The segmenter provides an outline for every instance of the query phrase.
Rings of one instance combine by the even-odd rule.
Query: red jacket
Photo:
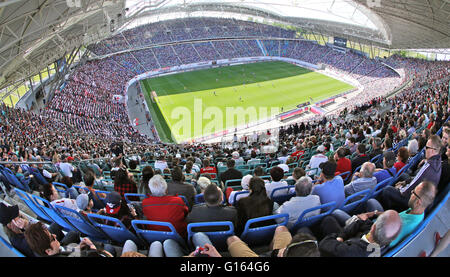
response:
[[[337,161],[337,165],[335,175],[339,175],[340,174],[348,171],[352,172],[352,167],[351,160],[347,158],[343,157],[345,158],[341,158]],[[343,176],[344,180],[347,176]]]
[[[180,197],[176,196],[163,196],[161,197],[149,196],[143,200],[142,205],[144,216],[149,220],[155,221],[170,222],[174,227],[180,236],[186,237],[187,231],[187,224],[185,218],[188,213],[188,208]],[[167,229],[163,227],[156,227],[156,226],[151,229],[162,231],[167,231]]]
[[[216,175],[217,171],[215,167],[213,167],[209,166],[211,167],[202,168],[200,169],[200,173],[203,174],[211,174],[209,175],[213,178],[216,178]]]

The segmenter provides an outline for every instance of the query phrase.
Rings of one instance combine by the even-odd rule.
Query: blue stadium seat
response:
[[[214,246],[218,249],[226,249],[227,245],[226,241],[228,237],[234,235],[234,224],[230,221],[220,221],[218,222],[207,222],[191,223],[187,225],[188,238],[188,242],[192,247],[192,243],[191,239],[194,233],[199,232],[192,229],[196,228],[205,227],[209,228],[214,227],[228,227],[228,230],[222,231],[210,231],[206,232],[202,231],[204,233],[208,236]]]
[[[60,194],[61,195],[65,196],[68,189],[67,185],[66,185],[62,183],[56,182],[52,182],[52,183],[55,188]]]
[[[188,204],[187,198],[183,195],[178,195],[178,197],[180,197],[184,202],[186,206],[190,206]]]
[[[142,239],[150,244],[155,241],[159,241],[162,242],[167,239],[172,239],[176,241],[181,245],[185,245],[186,243],[184,239],[178,234],[176,230],[172,224],[168,222],[164,222],[144,220],[133,220],[131,223],[133,227],[136,232]],[[163,231],[151,230],[149,226],[162,226],[167,227],[171,231]]]
[[[244,230],[240,237],[243,241],[250,245],[258,245],[269,244],[273,237],[275,230],[278,226],[286,226],[288,222],[289,218],[288,214],[283,213],[283,214],[272,215],[256,218],[251,219],[246,222]],[[280,218],[284,218],[283,222],[260,227],[251,227],[252,224],[259,223],[269,220],[275,220]]]
[[[372,189],[366,189],[350,195],[349,196],[345,198],[345,200],[341,206],[337,208],[340,209],[344,211],[349,214],[353,214],[353,212],[357,209],[359,205],[366,202],[370,197],[371,195]]]
[[[348,171],[341,173],[336,176],[340,176],[343,179],[344,183],[348,183],[347,182],[352,175],[353,174],[349,171]]]
[[[53,220],[39,207],[36,204],[32,199],[30,195],[24,191],[17,188],[14,189],[16,193],[19,197],[30,209],[32,211],[36,214],[39,220],[49,223],[53,222]]]
[[[17,179],[17,177],[7,168],[5,168],[0,171],[0,172],[6,179],[11,186],[21,189],[28,192],[31,192],[31,190],[28,185],[24,184]]]
[[[78,212],[72,209],[63,206],[55,205],[55,209],[58,210],[60,215],[71,224],[75,227],[83,234],[96,241],[106,242],[111,239],[104,233],[99,229],[92,225],[87,218],[86,218]]]
[[[225,185],[225,190],[229,187],[230,187],[234,190],[241,190],[242,188],[241,184],[242,180],[243,179],[229,179],[231,180],[227,180],[224,185]]]
[[[235,193],[234,192],[233,199],[233,206],[236,206],[237,204],[237,200],[238,202],[237,197],[240,195],[246,195],[248,196],[250,192],[247,190],[241,190],[243,191],[239,191]]]
[[[127,240],[131,240],[135,242],[138,247],[141,247],[145,245],[143,241],[125,227],[123,223],[118,219],[111,217],[102,215],[94,214],[87,214],[88,218],[93,225],[100,229],[105,233],[115,242],[123,245]],[[107,223],[110,223],[114,225],[108,225]]]
[[[45,212],[52,221],[56,223],[60,226],[66,231],[75,231],[80,232],[76,228],[64,219],[56,209],[54,209],[50,202],[45,199],[35,195],[31,195],[31,196],[33,200],[39,208]]]
[[[275,202],[281,205],[286,201],[287,201],[291,198],[296,194],[294,190],[294,192],[290,192],[290,189],[295,189],[295,186],[293,185],[289,185],[291,186],[285,186],[273,189],[271,193],[270,198],[271,199]],[[275,192],[277,192],[277,194],[275,197]],[[279,193],[282,192],[285,191],[285,193]]]
[[[384,188],[391,185],[394,180],[394,177],[390,177],[378,183],[373,190],[372,195],[371,193],[371,198],[376,198],[382,190]]]
[[[1,236],[0,237],[0,244],[2,244],[5,246],[9,253],[8,252],[8,257],[21,258],[26,257],[25,255],[20,252],[20,251],[15,248],[6,240]]]
[[[142,202],[142,200],[146,198],[146,195],[145,194],[131,193],[126,193],[125,192],[124,197],[127,203],[131,204],[135,202],[138,202],[136,201],[132,201],[128,198],[131,197],[136,197],[134,198],[138,197],[140,198],[140,202]]]
[[[196,194],[194,198],[194,204],[200,204],[205,202],[203,197],[203,193],[199,194]]]
[[[330,214],[335,210],[336,206],[336,202],[333,201],[328,203],[311,208],[304,210],[297,220],[295,224],[290,228],[291,233],[295,233],[299,228],[304,227],[309,227],[315,224],[321,220],[326,216]],[[325,209],[329,209],[325,212],[318,215],[307,217],[306,215],[312,211],[316,210],[320,210]]]

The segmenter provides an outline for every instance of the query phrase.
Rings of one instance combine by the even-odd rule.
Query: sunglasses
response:
[[[425,146],[426,150],[430,149],[437,150],[436,148],[430,147],[429,146]]]
[[[420,200],[421,200],[420,196],[416,193],[415,194],[415,190],[412,190],[412,194],[413,194]]]

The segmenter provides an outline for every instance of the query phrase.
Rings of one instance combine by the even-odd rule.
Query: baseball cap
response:
[[[284,164],[279,164],[278,167],[282,168],[284,172],[285,173],[289,172],[289,168],[288,165]]]
[[[119,193],[114,191],[114,192],[107,193],[105,200],[106,204],[106,205],[105,209],[107,214],[116,214],[119,212],[121,205],[121,197]]]
[[[322,169],[323,174],[327,176],[334,176],[336,171],[337,165],[335,162],[327,161],[328,162],[324,162],[319,165],[319,168]]]
[[[76,198],[76,202],[77,206],[80,210],[85,210],[87,207],[89,203],[89,196],[86,194],[82,193]]]
[[[66,158],[68,159],[66,160],[70,161],[74,161],[74,158],[70,156]]]
[[[19,209],[18,205],[10,206],[5,205],[3,202],[1,203],[0,204],[0,223],[4,224],[2,225],[6,225],[9,223],[15,218],[18,216],[19,216]]]

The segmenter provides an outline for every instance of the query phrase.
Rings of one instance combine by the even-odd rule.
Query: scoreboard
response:
[[[347,39],[344,38],[334,37],[334,45],[339,47],[346,48],[347,46]]]

